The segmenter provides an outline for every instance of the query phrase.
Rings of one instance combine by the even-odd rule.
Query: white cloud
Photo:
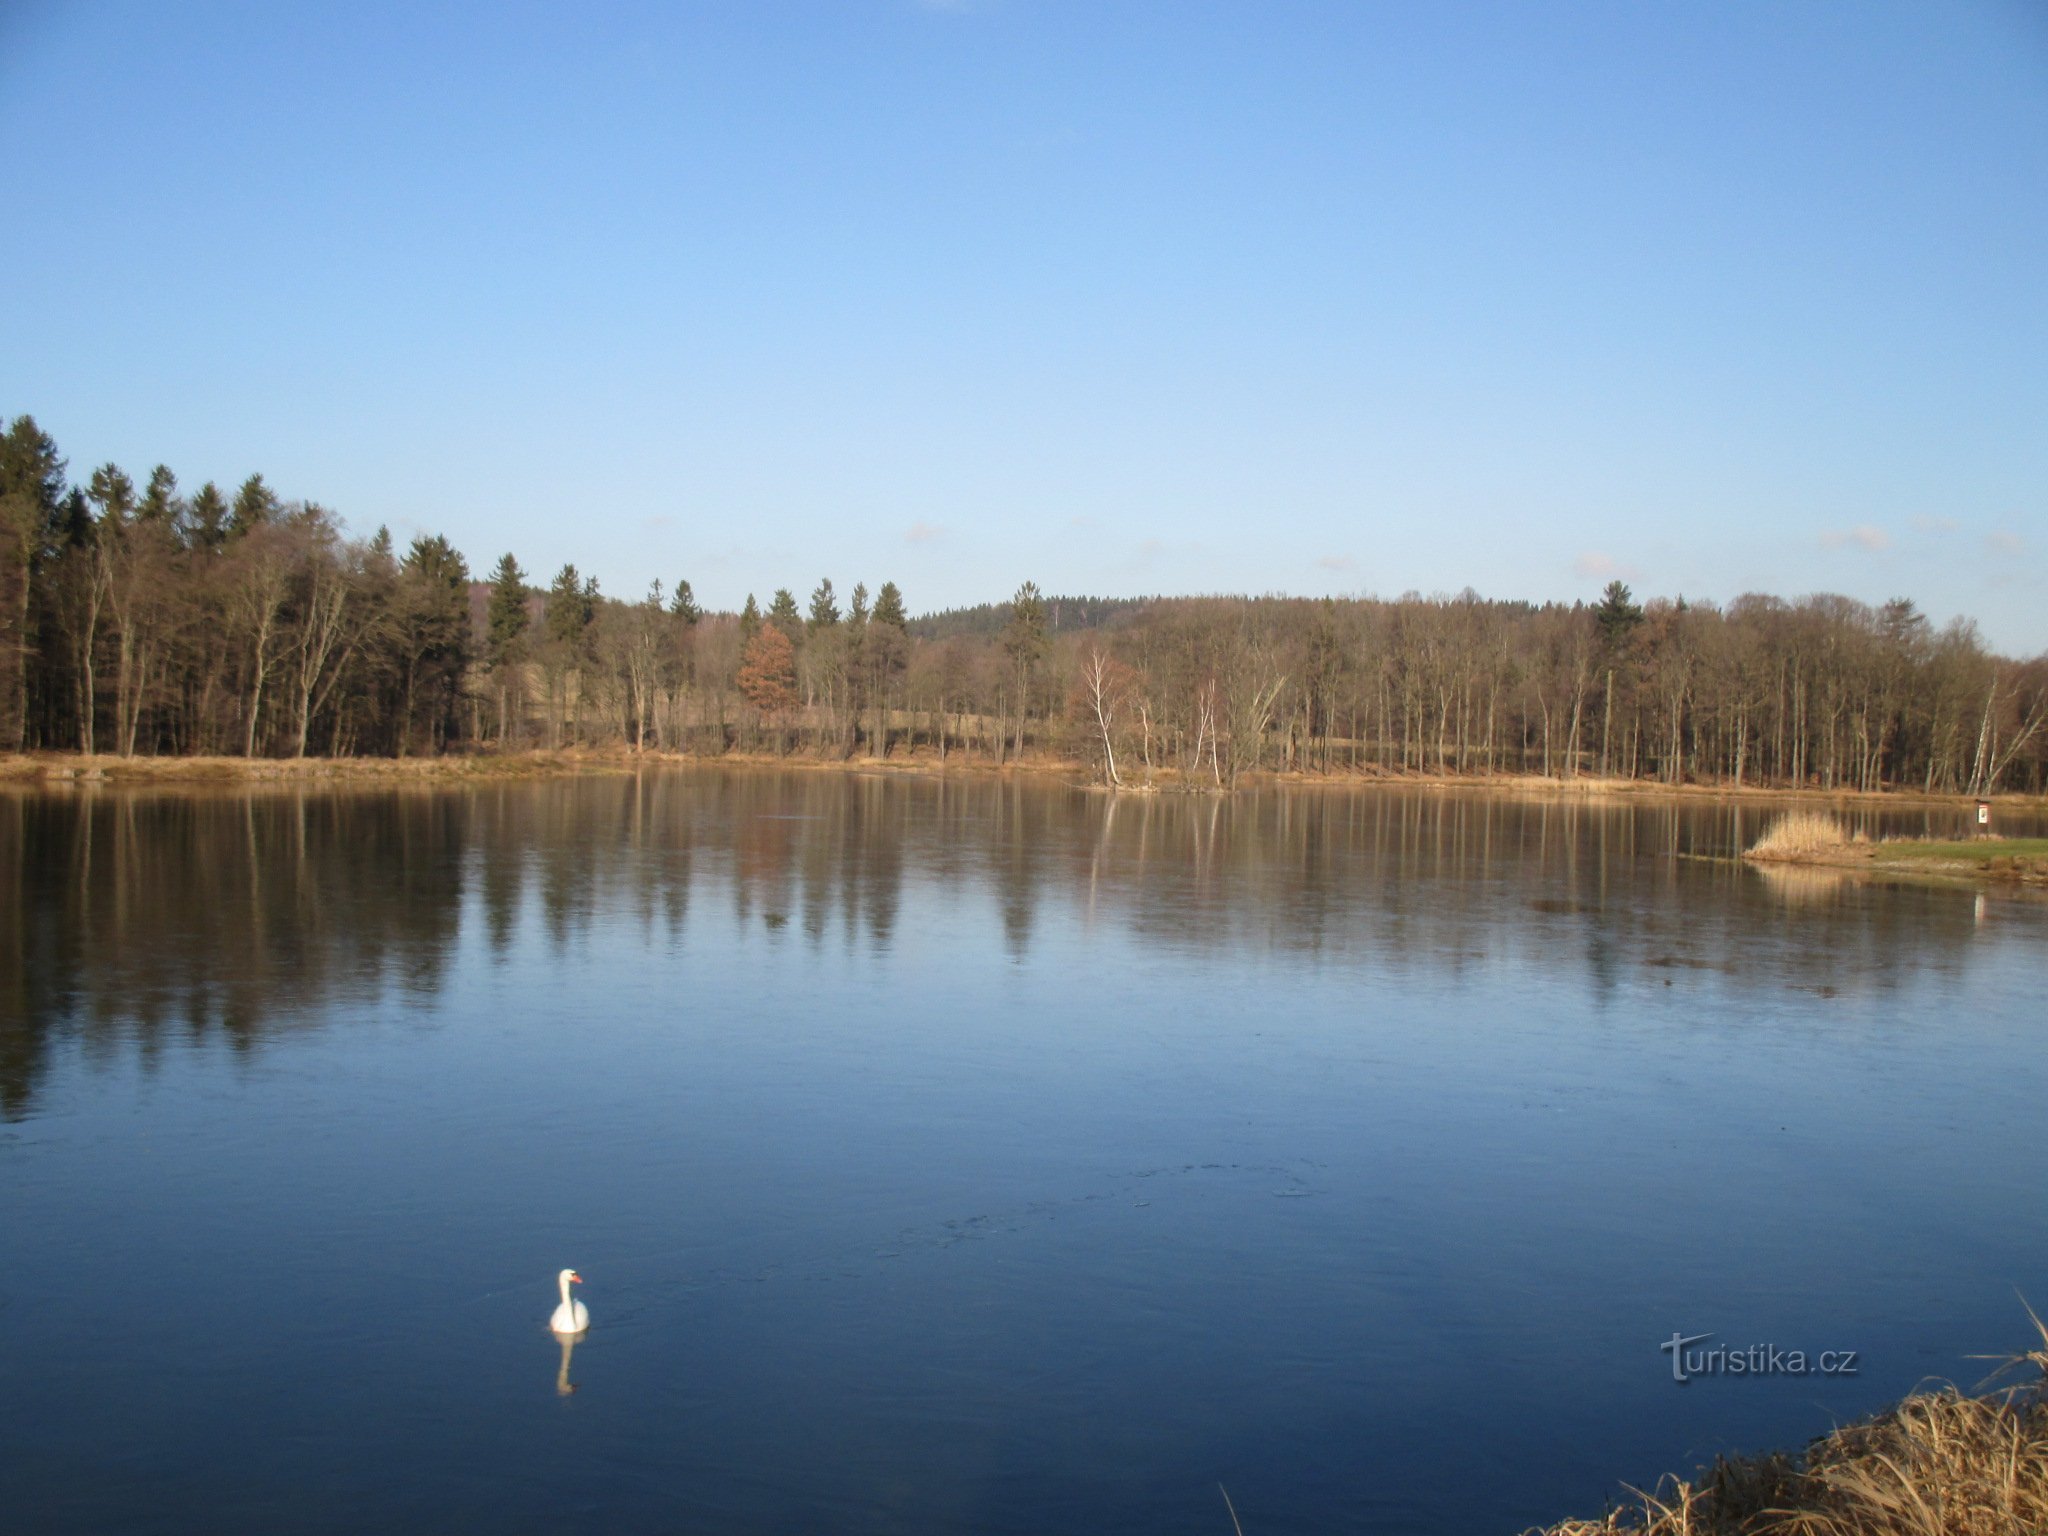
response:
[[[904,535],[905,542],[915,544],[936,542],[945,536],[945,528],[919,520],[913,523]]]
[[[2006,531],[1995,531],[1985,536],[1985,545],[1992,554],[2006,558],[2020,558],[2026,553],[2026,542],[2020,535]]]
[[[1318,568],[1334,572],[1355,572],[1358,567],[1357,562],[1352,556],[1343,554],[1326,554],[1316,558],[1314,563]]]
[[[1847,530],[1825,530],[1820,536],[1820,544],[1827,549],[1841,549],[1853,546],[1864,551],[1875,552],[1887,549],[1892,542],[1889,534],[1882,529],[1868,524],[1861,524]]]

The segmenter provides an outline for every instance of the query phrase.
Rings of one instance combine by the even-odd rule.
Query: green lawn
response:
[[[2048,858],[2048,837],[2029,838],[1940,841],[1911,841],[1887,842],[1876,845],[1876,852],[1882,859],[1933,859],[1976,862],[1986,862],[1999,858],[2038,859]]]

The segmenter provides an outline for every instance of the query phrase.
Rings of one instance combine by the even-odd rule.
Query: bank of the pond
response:
[[[787,771],[1055,779],[1075,787],[1107,792],[1098,766],[1072,757],[1034,751],[999,764],[954,752],[943,758],[929,751],[846,757],[737,751],[716,755],[636,750],[616,747],[484,752],[408,758],[344,757],[273,758],[85,755],[73,753],[0,754],[0,782],[61,788],[140,784],[322,784],[354,781],[393,784],[642,772],[652,768],[756,767]],[[1354,789],[1375,786],[1552,798],[1799,803],[1840,808],[1971,807],[1975,797],[1900,789],[1875,792],[1748,784],[1684,783],[1614,778],[1412,772],[1368,768],[1324,773],[1257,770],[1240,775],[1236,788]],[[1127,775],[1116,790],[1125,793],[1226,793],[1208,774],[1184,775],[1170,769]],[[2001,810],[2048,814],[2048,797],[2002,793],[1990,801]]]
[[[286,759],[197,756],[129,757],[70,754],[25,754],[0,756],[0,782],[64,788],[115,785],[329,784],[338,782],[429,783],[630,770],[631,760],[597,754],[558,752],[524,752],[411,758],[313,757]]]
[[[1818,811],[1800,810],[1778,818],[1743,856],[1751,864],[1847,871],[1888,876],[2048,884],[2048,837],[2010,838],[1991,834],[1965,839],[1897,838],[1874,841],[1850,831],[1832,817]]]
[[[1687,1478],[1671,1475],[1650,1491],[1631,1490],[1626,1502],[1599,1519],[1568,1519],[1525,1536],[1891,1536],[2019,1536],[2048,1531],[2048,1331],[2042,1349],[2014,1362],[2036,1377],[2024,1387],[1973,1397],[1950,1388],[1913,1394],[1883,1414],[1833,1430],[1799,1452],[1723,1459]]]

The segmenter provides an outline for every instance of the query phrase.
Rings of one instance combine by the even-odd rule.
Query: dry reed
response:
[[[1832,816],[1812,811],[1794,811],[1777,817],[1747,853],[1748,858],[1763,860],[1801,860],[1838,852],[1851,841],[1849,834]]]
[[[1803,1454],[1721,1459],[1694,1481],[1668,1476],[1652,1493],[1631,1490],[1635,1501],[1600,1520],[1568,1520],[1544,1529],[1539,1536],[2041,1536],[2048,1531],[2048,1328],[2042,1328],[2043,1348],[2009,1362],[2036,1373],[2030,1385],[1973,1397],[1949,1388],[1914,1394],[1883,1414],[1833,1431],[1813,1442]]]

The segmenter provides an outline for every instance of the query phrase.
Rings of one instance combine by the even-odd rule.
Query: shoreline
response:
[[[1893,878],[1955,880],[2048,886],[2048,838],[2007,839],[1994,837],[1978,841],[1916,840],[1844,844],[1837,848],[1790,854],[1744,852],[1743,862],[1767,869],[1810,869]]]
[[[1279,770],[1247,771],[1234,791],[1162,774],[1153,783],[1112,787],[1093,780],[1089,765],[1070,759],[1035,756],[1002,764],[927,756],[828,758],[733,751],[718,756],[625,749],[533,749],[513,752],[398,758],[123,757],[59,752],[0,755],[0,786],[59,790],[133,787],[454,784],[551,777],[638,773],[654,769],[736,768],[922,777],[1058,780],[1077,790],[1105,794],[1210,796],[1269,789],[1329,790],[1416,789],[1562,799],[1701,800],[1819,804],[1847,807],[1956,808],[1974,806],[1979,796],[1897,788],[1876,791],[1579,777],[1570,779],[1510,773],[1460,775],[1373,770],[1327,774]],[[2010,811],[2048,812],[2048,797],[2003,791],[1987,798]],[[1829,867],[1867,868],[1868,858],[1856,856]]]
[[[1688,1478],[1669,1473],[1649,1490],[1624,1485],[1630,1498],[1596,1519],[1570,1518],[1526,1531],[1523,1536],[1776,1536],[1795,1531],[1810,1536],[1935,1536],[1939,1533],[2048,1530],[2048,1328],[2042,1328],[2042,1348],[2015,1356],[1993,1377],[2032,1367],[2032,1381],[1967,1395],[1950,1384],[1913,1392],[1885,1410],[1819,1435],[1800,1450],[1720,1457]]]

